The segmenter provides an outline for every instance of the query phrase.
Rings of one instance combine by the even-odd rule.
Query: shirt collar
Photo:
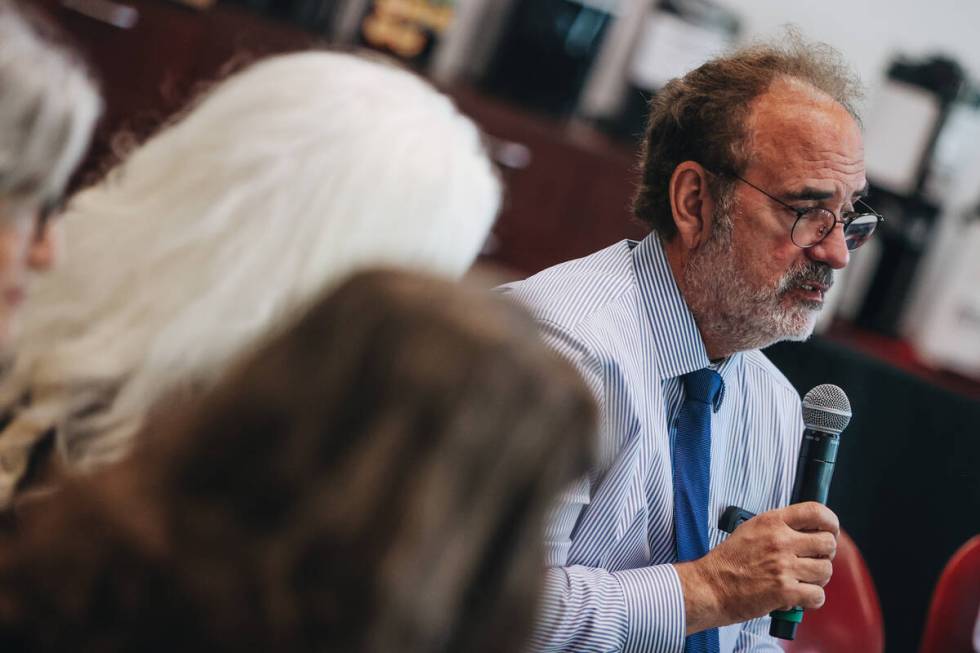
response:
[[[692,315],[676,283],[659,236],[655,231],[638,243],[631,243],[634,268],[643,305],[648,317],[656,345],[655,355],[661,380],[673,378],[711,365],[704,344]],[[721,406],[727,384],[733,382],[742,357],[739,352],[724,360],[716,369],[722,378],[722,387],[715,402],[715,412]]]

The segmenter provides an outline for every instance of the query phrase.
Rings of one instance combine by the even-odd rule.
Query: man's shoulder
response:
[[[761,350],[752,350],[743,353],[743,357],[747,372],[755,378],[754,386],[769,392],[774,391],[787,394],[796,401],[799,401],[799,393],[785,376],[768,358]]]
[[[621,241],[615,244],[582,258],[564,262],[544,270],[526,279],[501,286],[500,290],[531,311],[536,319],[570,330],[608,306],[617,302],[636,285],[629,241]]]

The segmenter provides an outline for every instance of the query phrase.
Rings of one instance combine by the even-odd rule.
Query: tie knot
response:
[[[714,406],[722,385],[722,380],[719,374],[715,371],[709,368],[704,368],[686,374],[682,376],[682,380],[687,398]]]

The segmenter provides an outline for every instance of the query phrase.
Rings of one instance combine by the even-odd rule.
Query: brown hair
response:
[[[773,82],[780,78],[792,78],[801,81],[830,96],[858,120],[855,105],[862,95],[861,84],[834,49],[825,44],[805,42],[795,31],[788,31],[783,45],[754,45],[710,61],[681,77],[672,80],[652,98],[641,156],[641,181],[634,200],[634,215],[669,241],[677,233],[670,205],[668,185],[674,170],[680,163],[690,160],[699,162],[710,170],[740,174],[748,163],[749,155],[746,128],[752,101],[765,93]],[[716,198],[724,193],[731,181],[724,178],[712,178],[711,189]]]
[[[125,651],[132,650],[435,651],[519,651],[530,632],[543,566],[543,517],[556,492],[588,469],[595,418],[592,397],[572,367],[542,344],[528,315],[501,298],[410,273],[374,272],[356,275],[248,361],[188,417],[150,437],[132,459],[99,476],[75,482],[28,518],[8,555],[0,556],[0,642],[26,650]]]

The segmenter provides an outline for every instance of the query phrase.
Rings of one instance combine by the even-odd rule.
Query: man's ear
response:
[[[707,240],[711,232],[715,204],[708,187],[708,173],[699,163],[692,161],[686,161],[679,164],[674,170],[669,183],[669,195],[672,213],[680,241],[687,250],[695,249]]]

